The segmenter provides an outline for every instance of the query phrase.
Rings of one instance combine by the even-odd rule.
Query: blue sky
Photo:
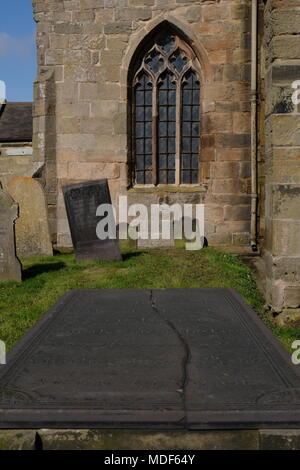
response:
[[[36,74],[35,30],[35,23],[33,20],[33,12],[31,0],[1,0],[0,15],[0,80],[5,81],[6,85],[7,101],[31,101],[33,98],[33,84]]]

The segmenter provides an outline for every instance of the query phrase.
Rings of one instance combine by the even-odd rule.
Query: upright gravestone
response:
[[[73,244],[77,261],[83,261],[106,260],[110,261],[122,259],[121,256],[117,239],[112,237],[104,239],[99,239],[97,232],[97,227],[100,221],[103,220],[104,216],[97,216],[97,210],[101,204],[107,204],[111,206],[111,200],[107,179],[99,180],[64,186],[63,191],[68,220]],[[110,220],[111,225],[115,225],[114,216]]]
[[[18,206],[7,192],[0,188],[0,282],[11,280],[21,281],[21,266],[19,261],[16,256],[15,244],[14,223],[18,216]]]
[[[52,256],[53,253],[49,229],[46,202],[44,192],[39,182],[32,178],[26,177],[16,177],[9,181],[6,186],[9,193],[19,206],[19,218],[16,222],[16,252],[19,257],[44,256]]]

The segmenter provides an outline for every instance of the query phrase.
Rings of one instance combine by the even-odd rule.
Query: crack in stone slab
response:
[[[177,337],[182,346],[184,351],[184,355],[182,359],[182,372],[180,384],[180,389],[178,389],[179,394],[180,393],[183,405],[184,417],[183,419],[186,424],[187,420],[187,412],[186,395],[186,391],[189,379],[188,372],[188,366],[191,360],[191,353],[190,348],[186,340],[182,334],[178,330],[172,321],[167,318],[160,312],[158,307],[154,299],[153,290],[150,290],[150,300],[151,306],[153,310],[157,315],[162,320],[170,327]]]

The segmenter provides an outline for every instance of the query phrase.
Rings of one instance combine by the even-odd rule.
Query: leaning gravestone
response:
[[[96,215],[98,207],[103,204],[107,204],[111,206],[111,200],[107,179],[99,180],[69,185],[62,188],[64,196],[66,209],[70,228],[71,235],[77,261],[84,261],[105,260],[110,261],[122,259],[121,256],[117,239],[112,237],[100,240],[96,232],[98,223],[105,217]],[[114,216],[110,218],[111,225],[115,226]]]
[[[46,204],[44,192],[39,182],[34,179],[27,177],[16,177],[9,181],[6,186],[8,191],[12,197],[19,205],[19,218],[16,222],[16,249],[18,257],[45,256],[52,256],[53,253],[49,230]]]
[[[18,206],[7,192],[0,188],[0,282],[10,280],[21,281],[21,266],[19,261],[16,256],[15,246],[14,223],[18,216]]]

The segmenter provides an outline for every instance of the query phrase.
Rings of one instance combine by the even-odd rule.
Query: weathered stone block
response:
[[[54,25],[54,32],[58,34],[79,34],[83,32],[83,28],[81,24],[75,23],[59,23]]]
[[[80,100],[91,101],[96,100],[98,97],[98,84],[96,83],[81,83],[80,85],[79,98]]]
[[[298,429],[293,430],[291,429],[275,429],[271,430],[259,430],[259,448],[262,450],[299,450],[300,446],[300,434]]]
[[[300,282],[300,258],[295,257],[291,256],[280,256],[272,258],[268,257],[269,261],[268,271],[271,273],[275,280],[281,279],[287,283],[296,282]]]
[[[67,177],[72,180],[78,179],[78,175],[80,175],[80,179],[85,180],[91,180],[107,178],[109,179],[114,178],[118,178],[120,174],[120,169],[118,163],[99,163],[93,162],[89,163],[83,162],[70,162],[68,166],[68,170]],[[62,177],[62,175],[59,176]]]
[[[279,219],[289,219],[300,220],[300,186],[292,185],[272,185],[273,201],[272,214],[274,218]],[[300,232],[299,234],[299,243],[300,241]]]
[[[250,134],[218,134],[216,137],[216,143],[217,147],[231,148],[248,147],[250,146],[251,138],[250,139]]]
[[[219,161],[241,161],[250,160],[250,149],[246,148],[235,148],[231,149],[223,148],[217,148],[216,151],[216,160]]]
[[[35,430],[0,430],[0,450],[4,451],[11,450],[15,451],[16,450],[35,450],[36,432]]]
[[[152,13],[151,9],[146,7],[147,6],[140,7],[136,6],[135,8],[120,9],[116,9],[115,16],[116,21],[125,20],[139,21],[140,20],[144,21],[152,18]]]
[[[105,100],[99,101],[100,100],[91,103],[91,117],[103,118],[107,118],[109,116],[114,116],[118,109],[118,102],[114,100]]]
[[[228,178],[233,178],[238,177],[239,173],[239,164],[235,162],[216,162],[211,164],[211,178],[223,179]]]
[[[249,232],[239,232],[237,233],[233,233],[232,236],[232,244],[238,246],[250,246],[251,236]]]
[[[80,132],[87,134],[92,133],[90,134],[107,135],[112,135],[114,129],[112,120],[108,119],[90,118],[92,117],[88,118],[85,118],[80,121]]]
[[[216,108],[216,112],[222,113],[238,111],[240,110],[240,103],[235,101],[229,100],[231,101],[217,101],[215,104]]]
[[[285,9],[273,9],[271,16],[271,20],[272,30],[274,35],[289,34],[299,34],[300,13],[297,9],[293,8]]]
[[[300,256],[300,245],[299,241],[300,227],[300,220],[273,220],[273,255],[287,255]]]
[[[230,245],[231,243],[231,234],[229,233],[210,233],[209,235],[207,234],[208,245]]]
[[[132,29],[132,22],[130,21],[120,21],[118,22],[114,22],[108,23],[104,25],[104,33],[107,34],[120,34],[129,33]]]
[[[242,192],[246,192],[246,187],[244,182],[239,179],[233,178],[223,179],[214,180],[212,184],[212,190],[214,193],[229,194],[237,194]]]
[[[228,5],[222,5],[215,3],[213,4],[207,5],[203,5],[202,9],[203,19],[204,22],[218,21],[230,17],[230,6]]]
[[[300,287],[298,286],[289,286],[284,288],[284,305],[290,308],[300,308]]]
[[[286,59],[299,59],[300,55],[300,35],[298,36],[285,36],[275,37],[272,42],[273,56],[275,58],[288,60]]]
[[[298,132],[300,128],[300,115],[278,114],[272,116],[272,125],[273,129],[272,136],[272,141],[275,146],[288,146],[299,145],[298,138],[299,140]]]
[[[250,209],[248,205],[239,206],[225,206],[224,209],[224,220],[235,220],[239,221],[246,220],[250,220]]]
[[[276,82],[282,83],[286,84],[290,84],[289,85],[294,81],[299,79],[300,62],[299,64],[293,65],[274,65],[272,68],[272,77],[275,83]]]
[[[246,134],[250,132],[250,124],[251,126],[250,118],[250,114],[248,113],[234,112],[233,115],[233,132],[239,134],[239,133]]]
[[[202,131],[207,134],[215,132],[232,132],[232,113],[219,113],[213,112],[215,113],[208,113],[203,116],[202,121]]]

